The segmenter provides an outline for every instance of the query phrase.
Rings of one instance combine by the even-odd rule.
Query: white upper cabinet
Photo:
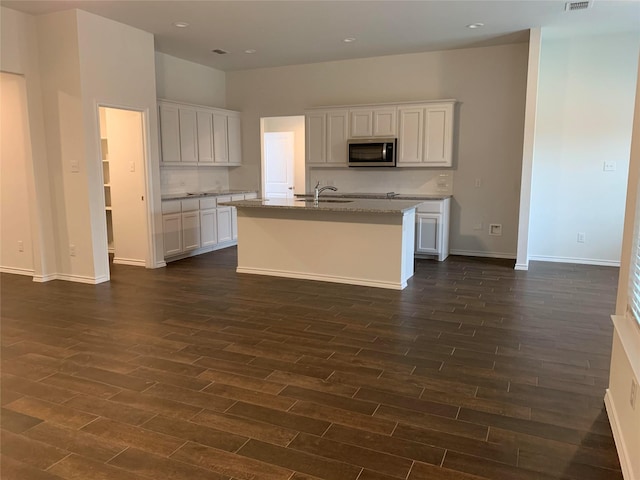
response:
[[[306,139],[307,163],[318,166],[347,166],[348,110],[349,109],[336,109],[338,110],[316,111],[309,113],[306,117]]]
[[[397,132],[396,123],[396,106],[386,106],[384,107],[362,108],[350,109],[350,138],[367,137],[395,137]]]
[[[242,152],[241,139],[241,119],[239,114],[229,114],[227,119],[228,123],[227,127],[228,133],[228,161],[230,165],[240,165],[242,157],[241,152]]]
[[[434,102],[406,103],[386,105],[349,106],[311,110],[306,113],[306,163],[314,167],[329,166],[347,166],[347,143],[349,139],[384,137],[398,138],[397,167],[452,167],[454,113],[455,100],[444,100]]]
[[[180,140],[179,119],[178,108],[174,105],[159,104],[159,115],[160,133],[162,160],[166,163],[175,163],[181,161],[180,152]]]
[[[454,101],[449,102],[399,106],[398,111],[399,118],[398,149],[397,165],[400,167],[404,166],[419,167],[452,167],[453,133],[453,123]]]
[[[207,111],[197,111],[197,131],[198,153],[198,161],[201,163],[208,163],[212,164],[214,161],[214,148],[213,125],[213,117],[211,113]]]
[[[159,100],[160,143],[162,156],[162,164],[167,165],[241,165],[241,120],[239,112],[199,106],[189,105],[163,100]]]

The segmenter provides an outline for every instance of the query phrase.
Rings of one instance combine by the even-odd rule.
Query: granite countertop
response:
[[[225,202],[220,204],[237,207],[287,209],[300,211],[305,210],[338,212],[365,213],[381,213],[392,214],[403,213],[415,208],[422,202],[413,200],[368,199],[358,198],[348,199],[328,198],[321,198],[318,205],[314,205],[313,199],[301,198],[284,199],[282,198],[260,199],[254,199],[238,201]]]
[[[428,195],[424,194],[399,194],[394,192],[384,193],[339,193],[326,191],[321,194],[321,197],[342,198],[378,199],[407,200],[442,200],[453,197],[452,195],[432,194]],[[306,194],[296,194],[295,197],[313,198],[314,193],[308,193]]]
[[[182,193],[161,195],[161,201],[170,200],[178,200],[194,198],[210,197],[225,196],[236,194],[256,193],[256,190],[228,190],[224,191],[208,191],[204,192]]]

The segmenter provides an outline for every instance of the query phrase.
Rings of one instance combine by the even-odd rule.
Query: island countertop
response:
[[[317,206],[311,198],[295,198],[285,199],[283,198],[255,199],[235,201],[220,203],[220,205],[227,206],[269,209],[286,209],[304,211],[345,212],[396,214],[406,212],[416,208],[423,201],[409,200],[369,199],[355,198],[351,199],[343,198],[335,198],[321,197]]]
[[[383,193],[358,193],[324,192],[321,198],[348,198],[371,199],[381,199],[404,200],[419,200],[423,201],[438,200],[442,200],[453,197],[449,194],[406,194],[393,192]],[[307,193],[303,194],[296,194],[295,196],[299,198],[305,198],[309,197],[313,198],[314,193]]]

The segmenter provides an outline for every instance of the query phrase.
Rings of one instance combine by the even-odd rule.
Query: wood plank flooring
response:
[[[39,285],[27,277],[2,275],[1,473],[3,479],[342,480],[480,480],[623,479],[603,403],[608,376],[612,331],[609,315],[613,312],[618,269],[608,267],[533,263],[529,272],[514,271],[511,261],[453,257],[444,262],[417,260],[415,276],[403,292],[325,283],[235,274],[236,250],[231,248],[169,264],[167,268],[154,270],[114,265],[111,283],[94,286],[55,281]]]

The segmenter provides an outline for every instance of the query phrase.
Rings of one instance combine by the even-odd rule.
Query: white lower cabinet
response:
[[[164,243],[164,253],[165,257],[176,255],[182,252],[182,222],[180,213],[176,213],[172,214],[163,214],[163,221]]]
[[[219,207],[217,210],[218,236],[219,243],[231,241],[233,240],[233,230],[232,221],[233,219],[231,207]]]
[[[449,231],[450,199],[428,201],[419,205],[416,210],[415,249],[416,256],[436,256],[439,261],[445,260],[449,254]]]
[[[237,216],[234,208],[227,206],[216,206],[220,203],[248,198],[257,198],[257,193],[250,193],[215,197],[193,198],[181,200],[167,200],[162,202],[164,250],[165,258],[174,260],[234,245],[237,238]]]

